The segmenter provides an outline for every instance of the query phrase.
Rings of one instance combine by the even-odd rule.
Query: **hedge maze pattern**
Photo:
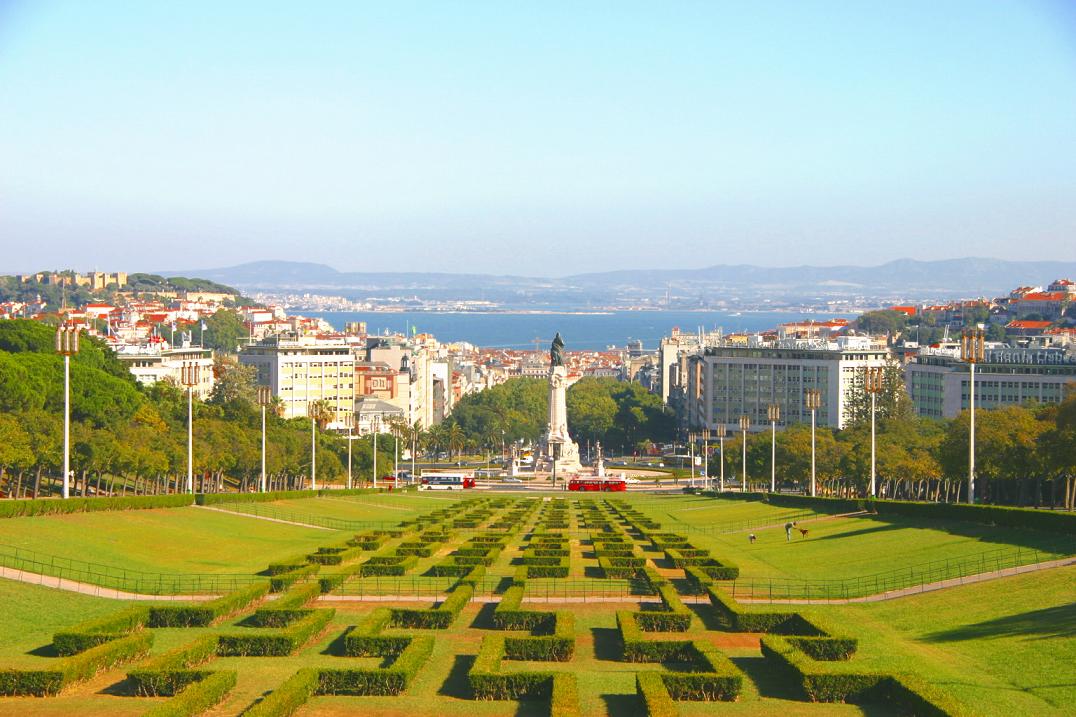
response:
[[[317,600],[361,579],[418,575],[448,579],[450,584],[432,605],[377,607],[362,614],[332,642],[339,664],[300,668],[262,697],[242,708],[247,717],[280,717],[294,713],[310,700],[321,695],[388,696],[407,693],[447,630],[454,629],[465,606],[498,575],[486,575],[494,565],[512,564],[511,575],[501,577],[496,589],[499,600],[481,634],[481,646],[465,678],[475,700],[549,700],[551,715],[572,717],[581,713],[576,674],[555,665],[574,661],[577,645],[576,621],[569,605],[557,610],[530,609],[527,585],[580,574],[572,555],[588,553],[598,566],[585,568],[590,577],[630,581],[647,595],[643,610],[615,609],[620,661],[636,664],[636,692],[645,715],[678,715],[677,701],[731,701],[742,693],[745,676],[724,653],[710,644],[668,574],[683,575],[688,585],[709,600],[708,608],[725,631],[762,633],[761,648],[768,667],[796,686],[803,700],[887,703],[917,715],[963,715],[962,707],[915,676],[856,671],[857,639],[796,611],[745,609],[727,594],[720,583],[738,577],[738,567],[659,524],[622,499],[485,497],[464,499],[388,530],[368,531],[328,541],[314,551],[268,565],[263,580],[205,603],[136,606],[56,632],[52,640],[57,657],[50,669],[0,670],[0,695],[51,696],[117,666],[126,666],[127,684],[132,695],[168,698],[155,703],[145,715],[183,717],[199,714],[224,700],[237,683],[237,671],[213,668],[217,657],[271,658],[299,654],[327,631],[336,614]],[[195,635],[177,648],[149,657],[156,628],[210,628],[215,632]],[[512,667],[511,661],[549,663],[549,669]],[[380,665],[350,663],[348,658],[380,658]]]

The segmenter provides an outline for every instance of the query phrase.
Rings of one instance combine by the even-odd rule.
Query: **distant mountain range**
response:
[[[681,308],[727,300],[743,304],[761,301],[811,301],[844,297],[871,298],[939,299],[1002,295],[1019,285],[1042,285],[1057,278],[1076,277],[1076,262],[1043,261],[1021,262],[982,258],[966,258],[937,261],[896,260],[877,266],[832,266],[766,267],[751,265],[717,265],[695,269],[642,269],[587,273],[557,278],[504,275],[413,272],[342,272],[324,264],[281,261],[258,261],[225,268],[168,272],[164,275],[195,276],[235,286],[247,292],[305,292],[348,296],[352,298],[412,296],[428,300],[448,299],[467,300],[483,299],[513,305],[599,305],[628,302],[668,302]]]

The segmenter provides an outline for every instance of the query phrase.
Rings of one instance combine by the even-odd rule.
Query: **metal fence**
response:
[[[28,575],[37,578],[34,582],[45,584],[52,582],[46,578],[56,578],[73,581],[101,588],[148,595],[217,595],[238,589],[264,578],[249,574],[176,574],[156,573],[134,570],[45,554],[14,546],[0,545],[0,566],[19,573],[19,579],[25,582]]]
[[[1005,570],[1041,562],[1070,557],[1028,548],[994,550],[971,556],[932,561],[905,568],[845,579],[802,579],[742,577],[725,583],[734,597],[761,601],[783,601],[792,600],[814,602],[845,600],[890,594],[898,591],[923,589],[934,583],[953,580],[959,581],[974,575],[998,573]]]
[[[792,512],[778,514],[754,519],[717,523],[709,525],[698,525],[685,522],[674,516],[668,516],[677,522],[668,526],[669,532],[677,532],[708,535],[715,535],[735,533],[789,522],[830,517],[826,514],[810,510],[801,510]]]

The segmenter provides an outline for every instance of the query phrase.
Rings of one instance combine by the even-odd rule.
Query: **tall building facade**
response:
[[[240,363],[256,367],[258,384],[268,386],[281,403],[283,418],[305,417],[309,415],[311,404],[319,400],[327,405],[334,416],[327,427],[338,430],[346,430],[351,423],[355,405],[355,359],[351,346],[342,340],[323,340],[309,337],[295,338],[272,336],[242,348],[239,357]]]
[[[1058,403],[1064,398],[1067,384],[1076,382],[1076,354],[1071,347],[1013,348],[1002,345],[986,349],[984,360],[976,365],[975,396],[977,409],[988,409],[1014,405]],[[955,348],[921,349],[916,361],[906,366],[906,381],[910,397],[919,416],[935,418],[953,418],[970,406],[970,366],[960,359],[959,350]]]
[[[782,340],[774,342],[749,341],[747,345],[722,344],[706,347],[687,357],[684,375],[680,377],[683,387],[682,408],[687,429],[738,430],[740,417],[749,416],[753,430],[769,429],[768,408],[772,403],[782,407],[778,426],[810,422],[811,415],[806,406],[805,390],[818,389],[821,395],[821,406],[816,415],[818,425],[842,429],[850,420],[849,399],[865,368],[885,366],[890,357],[889,349],[864,337],[851,336],[830,340]]]

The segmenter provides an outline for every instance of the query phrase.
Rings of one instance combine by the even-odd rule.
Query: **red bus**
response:
[[[619,479],[579,478],[573,478],[569,480],[568,487],[568,491],[599,491],[603,492],[618,491],[626,491],[626,481]]]

